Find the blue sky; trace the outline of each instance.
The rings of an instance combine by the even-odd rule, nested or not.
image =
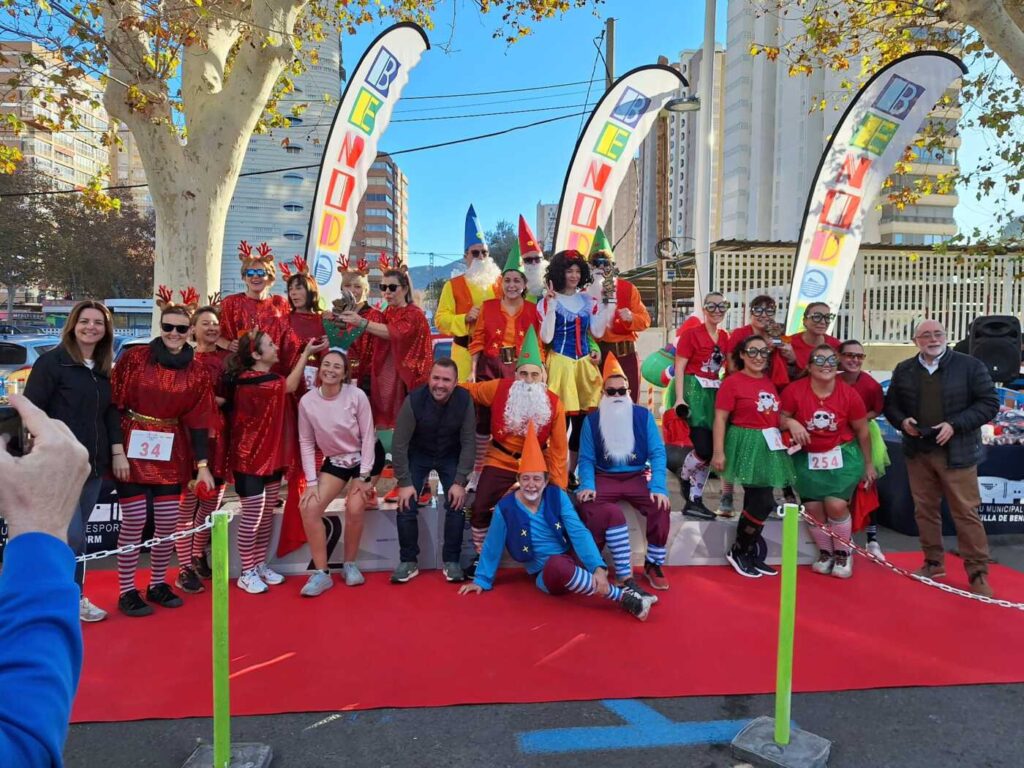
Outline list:
[[[589,80],[597,54],[592,40],[603,32],[605,18],[616,17],[615,71],[618,76],[637,66],[656,62],[660,54],[677,61],[680,49],[700,47],[703,36],[703,0],[610,0],[599,7],[599,17],[581,8],[534,26],[534,34],[510,47],[491,37],[501,15],[481,15],[474,4],[458,0],[450,54],[438,47],[449,39],[452,3],[444,3],[436,18],[436,28],[429,33],[432,47],[416,65],[393,119],[585,104],[587,85],[524,93],[428,101],[406,101],[403,97],[486,91]],[[409,247],[411,252],[436,252],[440,263],[462,253],[464,215],[469,203],[473,203],[486,230],[502,219],[515,222],[520,212],[533,224],[537,202],[557,203],[566,170],[582,122],[576,117],[494,138],[396,157],[409,180]],[[569,109],[479,118],[391,124],[380,144],[381,151],[396,150],[484,133],[583,109]],[[386,25],[366,25],[342,40],[344,66],[351,73],[366,47]],[[725,40],[725,0],[720,0],[716,39]],[[595,82],[588,99],[592,108],[605,88],[603,82]],[[426,264],[428,256],[412,253],[411,264]],[[603,61],[597,60],[596,78],[603,75]],[[437,111],[409,112],[426,108]]]

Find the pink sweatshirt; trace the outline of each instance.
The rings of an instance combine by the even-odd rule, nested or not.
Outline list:
[[[301,398],[298,409],[299,442],[302,467],[308,483],[317,483],[319,469],[316,465],[315,451],[318,447],[326,458],[340,459],[344,466],[355,466],[358,462],[361,476],[369,475],[374,463],[376,438],[369,401],[364,392],[354,385],[348,383],[343,385],[338,395],[329,399],[322,396],[318,388],[312,389]]]

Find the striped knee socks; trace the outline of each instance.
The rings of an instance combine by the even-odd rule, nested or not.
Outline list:
[[[632,571],[628,525],[621,525],[608,529],[605,534],[607,546],[612,555],[616,577],[621,580],[632,576]]]
[[[154,510],[154,533],[157,538],[164,538],[174,533],[177,524],[179,509],[179,496],[163,496],[154,498],[153,502]],[[163,584],[166,579],[166,573],[174,548],[174,542],[163,542],[153,547],[151,551],[151,585]]]
[[[118,548],[140,543],[146,520],[147,508],[146,495],[120,499],[121,519],[118,540]],[[117,555],[119,590],[122,595],[135,589],[135,574],[140,554],[139,549],[130,552]]]
[[[191,489],[186,488],[182,492],[179,503],[179,511],[177,525],[177,533],[193,527],[198,507],[198,500],[194,493]],[[174,543],[178,561],[180,567],[187,567],[191,565],[192,549],[192,537],[179,539]]]
[[[571,592],[586,595],[591,595],[595,594],[595,588],[592,574],[577,565],[572,575],[565,587]],[[610,590],[606,597],[611,600],[618,601],[622,600],[623,589],[614,585],[610,585]]]
[[[253,569],[260,561],[257,555],[257,538],[262,519],[265,515],[265,492],[258,495],[240,497],[242,512],[238,532],[238,545],[242,570],[247,571]]]

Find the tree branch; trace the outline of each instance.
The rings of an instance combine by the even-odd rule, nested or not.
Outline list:
[[[218,13],[219,7],[211,7],[195,26],[194,38],[187,41],[183,49],[181,68],[182,74],[182,108],[190,135],[198,136],[204,133],[204,119],[212,96],[220,94],[223,89],[228,58],[240,35],[241,23],[235,18]],[[237,13],[242,13],[238,3],[230,1],[223,3]]]
[[[1019,81],[1024,82],[1024,10],[1018,0],[949,0],[947,16],[977,30],[989,48],[997,54],[1012,71]]]

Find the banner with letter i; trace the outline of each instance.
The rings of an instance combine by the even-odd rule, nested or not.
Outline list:
[[[786,333],[801,331],[804,308],[813,302],[825,302],[835,313],[842,303],[850,274],[855,263],[863,233],[864,212],[872,206],[884,181],[915,136],[928,114],[954,81],[968,72],[961,59],[945,53],[928,51],[908,54],[878,71],[862,88],[847,108],[825,149],[809,194],[799,240],[788,307]]]
[[[337,256],[348,253],[356,226],[358,205],[366,189],[368,171],[376,157],[379,140],[389,124],[393,109],[409,79],[409,73],[430,46],[424,31],[415,23],[403,22],[392,26],[379,35],[364,53],[346,86],[328,136],[318,177],[307,239],[306,257],[321,294],[328,303],[341,295],[341,277],[336,268]]]
[[[649,65],[634,69],[620,77],[597,103],[578,141],[568,168],[559,205],[553,242],[555,252],[572,248],[588,255],[597,227],[605,225],[614,204],[617,191],[627,172],[629,165],[665,103],[674,97],[679,89],[687,87],[688,83],[676,70],[664,65]]]

